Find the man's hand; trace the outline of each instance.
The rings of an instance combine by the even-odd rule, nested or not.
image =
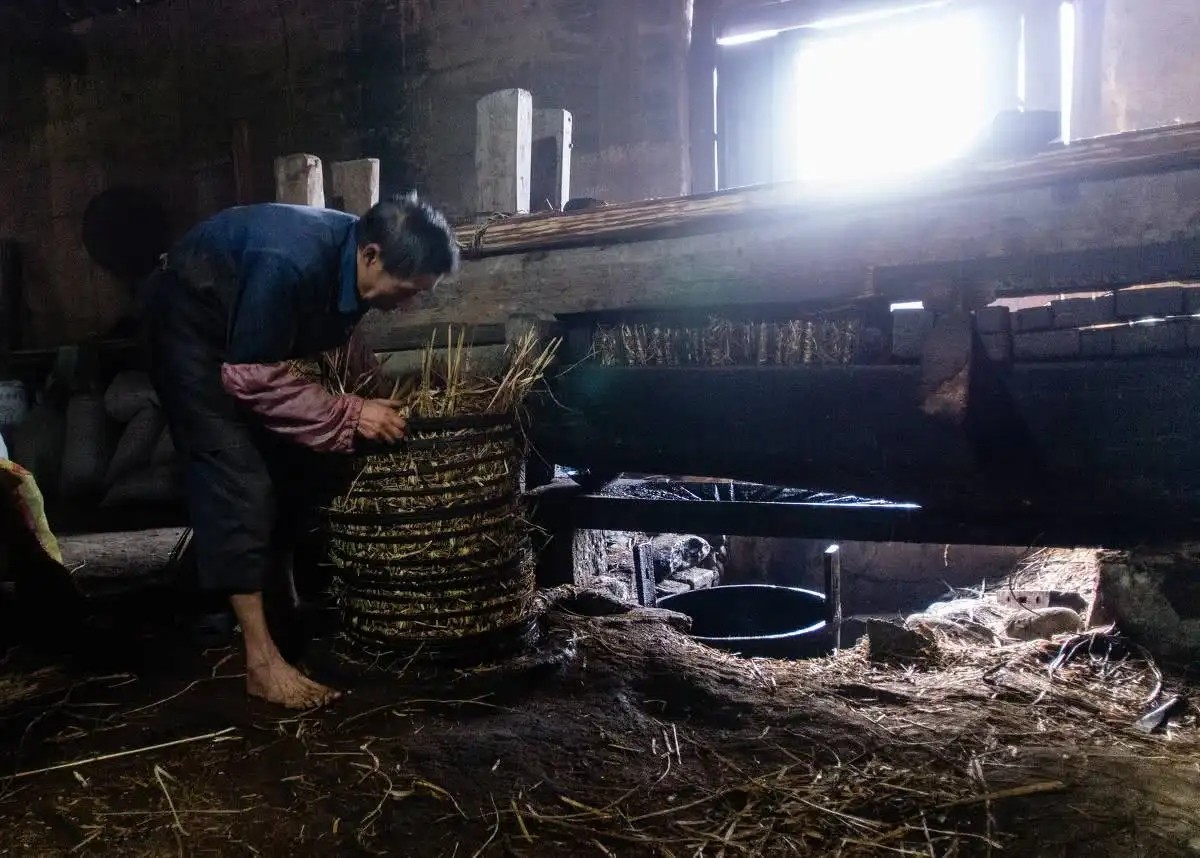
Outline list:
[[[357,426],[358,435],[369,440],[393,443],[403,438],[406,432],[406,420],[396,410],[401,403],[386,399],[370,399],[363,403]]]

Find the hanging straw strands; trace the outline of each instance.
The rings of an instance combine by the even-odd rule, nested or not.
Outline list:
[[[654,324],[599,325],[593,336],[593,351],[599,363],[609,366],[788,366],[808,364],[846,364],[854,362],[859,353],[863,330],[862,320],[856,318],[834,319],[796,319],[780,322],[746,322],[712,317],[704,326],[674,326]]]
[[[409,421],[408,438],[394,449],[362,456],[358,473],[348,491],[334,501],[328,513],[333,561],[338,566],[346,634],[354,643],[404,651],[419,650],[423,658],[467,658],[469,653],[495,655],[527,636],[533,584],[532,561],[518,493],[523,448],[515,414],[555,357],[558,341],[541,344],[532,331],[510,344],[504,371],[496,378],[473,374],[464,332],[452,333],[444,354],[431,343],[424,353],[419,375],[396,382],[391,395]],[[327,368],[335,372],[346,365],[327,358]]]

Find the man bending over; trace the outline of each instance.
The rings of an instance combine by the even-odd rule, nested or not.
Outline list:
[[[227,593],[244,636],[247,693],[294,709],[323,705],[340,694],[308,678],[286,661],[267,627],[263,595],[282,568],[279,557],[294,537],[294,492],[280,489],[280,456],[302,448],[323,453],[350,453],[358,439],[392,443],[403,437],[406,423],[388,400],[328,393],[319,383],[293,373],[285,362],[349,345],[354,379],[379,369],[373,355],[353,333],[368,307],[391,310],[429,289],[457,266],[458,253],[452,232],[441,215],[412,195],[395,202],[379,203],[361,218],[331,210],[275,204],[232,207],[194,228],[167,254],[147,289],[147,335],[152,358],[151,373],[185,467],[185,486],[200,588],[207,593]]]

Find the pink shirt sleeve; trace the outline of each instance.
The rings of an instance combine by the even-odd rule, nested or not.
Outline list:
[[[347,453],[353,450],[356,431],[364,400],[358,396],[330,394],[318,383],[310,381],[290,371],[284,363],[267,364],[222,364],[222,383],[225,390],[261,418],[270,430],[290,438],[297,443],[317,451]]]

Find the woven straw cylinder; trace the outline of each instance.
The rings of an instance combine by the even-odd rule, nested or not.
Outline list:
[[[394,651],[420,651],[424,656],[462,661],[497,653],[496,641],[503,638],[519,639],[527,635],[534,582],[532,560],[518,496],[522,447],[512,415],[483,415],[450,419],[410,420],[408,438],[393,451],[360,457],[358,473],[347,493],[334,501],[328,513],[331,555],[338,572],[344,631],[354,643]]]

